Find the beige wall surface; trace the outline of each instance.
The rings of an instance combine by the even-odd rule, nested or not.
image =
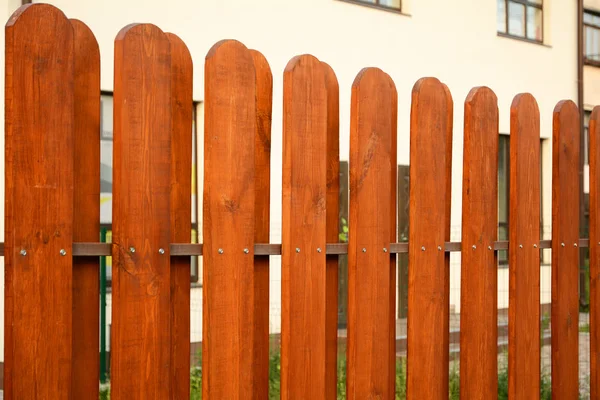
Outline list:
[[[89,25],[99,41],[102,61],[102,90],[112,91],[113,85],[113,41],[120,29],[131,22],[149,22],[180,36],[189,47],[194,63],[194,100],[202,101],[204,96],[203,69],[204,57],[213,44],[222,39],[232,38],[262,52],[270,63],[274,78],[272,153],[272,183],[271,200],[272,242],[279,242],[281,229],[282,77],[285,66],[294,55],[309,53],[330,64],[338,76],[340,88],[340,151],[342,160],[349,157],[350,88],[355,77],[362,67],[378,66],[392,76],[398,91],[398,163],[409,164],[409,123],[411,90],[417,79],[426,76],[436,76],[449,86],[455,102],[453,154],[452,239],[460,241],[463,102],[471,87],[485,85],[491,87],[498,95],[501,133],[509,133],[509,107],[515,94],[529,91],[537,98],[541,114],[541,136],[550,138],[553,106],[561,99],[576,99],[576,3],[571,0],[544,0],[544,45],[497,36],[496,0],[417,0],[405,1],[405,15],[361,6],[337,0],[169,0],[46,0],[63,10],[69,18],[77,18]],[[280,286],[279,259],[273,256],[271,299],[272,331],[278,330]],[[545,167],[543,174],[543,216],[545,225],[550,225],[550,169]],[[459,310],[460,255],[452,257],[452,304]],[[16,5],[0,0],[5,21]],[[550,166],[551,146],[543,145],[543,163]],[[198,144],[202,143],[201,129]]]

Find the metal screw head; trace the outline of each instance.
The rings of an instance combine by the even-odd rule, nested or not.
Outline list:
[[[160,253],[158,254],[162,254],[161,255],[165,253],[165,250],[163,248],[159,248],[158,252]]]
[[[366,248],[362,248],[362,252],[365,253],[366,253],[367,249]]]
[[[563,242],[561,242],[561,247],[565,247],[565,243]]]
[[[244,248],[244,250],[243,250],[245,254],[249,254],[249,249],[248,248]]]
[[[523,245],[521,244],[520,243],[519,248],[523,248]]]
[[[65,249],[61,249],[59,252],[61,256],[65,256],[67,253]]]
[[[21,256],[25,256],[27,255],[27,251],[25,249],[21,249],[23,250],[20,250],[20,254]]]
[[[442,249],[442,247],[441,246],[437,246],[438,251],[441,251]],[[424,248],[421,249],[424,250]]]
[[[321,248],[317,248],[317,252],[320,253],[322,252],[322,249]]]
[[[536,248],[538,247],[537,244],[533,244],[533,247]]]
[[[425,251],[425,247],[423,245],[421,248],[421,251]]]
[[[297,248],[295,249],[296,253],[300,253],[300,248]]]
[[[387,248],[384,247],[383,250],[384,253],[387,253],[388,249],[387,251]]]
[[[219,254],[223,254],[224,252],[225,251],[221,248],[219,248],[218,251]]]
[[[476,245],[473,245],[472,248],[474,251],[476,249]]]
[[[136,250],[135,247],[131,246],[129,249],[130,253],[135,253]]]
[[[573,247],[578,247],[578,244],[576,243],[572,244],[575,246]]]

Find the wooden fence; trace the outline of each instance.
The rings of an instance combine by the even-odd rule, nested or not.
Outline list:
[[[460,387],[462,399],[493,399],[497,394],[497,250],[509,250],[509,398],[534,400],[540,396],[540,249],[552,248],[552,388],[555,398],[573,399],[578,397],[578,247],[590,246],[591,397],[600,397],[600,216],[600,109],[595,109],[590,120],[590,239],[579,239],[579,111],[572,101],[559,102],[553,113],[552,241],[540,241],[539,113],[535,98],[528,94],[516,95],[510,111],[510,241],[497,241],[498,106],[495,94],[485,86],[471,90],[464,104],[464,142],[462,243],[449,243],[453,100],[447,87],[435,78],[420,79],[413,88],[410,124],[410,243],[396,243],[397,92],[390,76],[375,67],[361,70],[352,86],[350,136],[350,243],[338,244],[339,138],[338,82],[331,67],[309,54],[292,58],[283,74],[283,244],[269,244],[269,214],[272,75],[265,57],[234,40],[219,41],[209,52],[205,62],[205,93],[203,245],[189,244],[191,184],[192,59],[182,40],[149,24],[128,25],[115,39],[113,245],[99,244],[99,187],[100,55],[95,37],[81,21],[67,19],[60,10],[45,4],[21,6],[6,25],[6,43],[5,374],[5,396],[9,399],[89,399],[98,397],[98,255],[113,255],[112,399],[184,399],[189,397],[189,255],[204,256],[203,337],[203,399],[267,399],[268,384],[269,255],[282,255],[282,320],[281,391],[283,399],[336,399],[338,255],[349,254],[347,389],[349,399],[394,399],[395,373],[395,302],[396,254],[409,252],[407,398],[412,399],[444,399],[448,397],[449,335],[449,253],[462,251]]]

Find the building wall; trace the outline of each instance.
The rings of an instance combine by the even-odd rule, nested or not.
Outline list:
[[[228,0],[170,0],[48,0],[72,18],[80,19],[90,26],[99,41],[102,60],[102,90],[113,90],[113,41],[120,29],[131,22],[152,22],[166,31],[177,33],[187,44],[194,60],[194,101],[204,101],[203,58],[213,44],[224,38],[234,38],[262,52],[270,63],[274,77],[273,128],[272,138],[271,241],[275,243],[281,240],[282,76],[286,63],[295,55],[309,53],[330,64],[336,72],[340,87],[340,155],[346,161],[349,156],[350,85],[362,67],[379,66],[394,79],[398,92],[398,163],[409,164],[409,123],[411,90],[417,79],[426,76],[436,76],[450,87],[455,103],[453,153],[452,240],[460,240],[463,102],[472,86],[488,85],[498,95],[501,133],[509,133],[509,107],[515,94],[529,91],[537,98],[541,114],[542,138],[551,138],[552,110],[560,99],[576,99],[576,3],[571,0],[545,0],[544,17],[544,44],[540,45],[498,36],[496,32],[496,0],[466,0],[445,1],[433,0],[403,0],[405,15],[374,9],[337,0]],[[278,331],[280,321],[280,257],[272,257],[271,286],[271,330]],[[543,145],[543,216],[545,225],[550,225],[551,211],[550,164],[551,144],[548,139]],[[460,256],[455,253],[452,257],[452,279],[451,304],[459,311]],[[500,290],[507,292],[507,270],[499,270]],[[16,5],[0,0],[4,10],[14,10]],[[545,273],[542,287],[550,288],[549,274]],[[500,306],[506,307],[508,298],[501,297]],[[192,315],[192,321],[198,321],[198,315]]]

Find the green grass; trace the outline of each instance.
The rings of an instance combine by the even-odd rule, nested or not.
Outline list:
[[[274,351],[270,353],[269,374],[269,400],[280,400],[280,394],[281,358],[279,351]],[[406,398],[406,358],[397,359],[396,368],[396,387],[395,400],[403,400]],[[201,387],[202,379],[201,354],[199,354],[200,360],[196,366],[191,370],[190,383],[190,396],[191,400],[202,400],[202,394]],[[341,356],[338,360],[337,371],[337,396],[338,400],[346,400],[346,361],[345,356]],[[450,368],[449,377],[449,400],[459,400],[460,392],[460,381],[458,364],[454,363]],[[500,367],[498,373],[498,400],[508,400],[508,369],[506,365]],[[549,373],[543,373],[540,382],[540,400],[551,400],[551,379]],[[109,390],[109,385],[103,385],[100,394],[100,400],[109,400],[110,396]]]

